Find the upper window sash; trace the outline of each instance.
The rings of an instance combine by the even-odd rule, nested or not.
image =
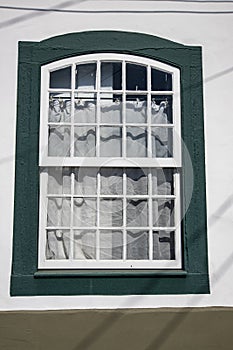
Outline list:
[[[135,163],[145,167],[181,167],[181,150],[180,105],[180,72],[178,68],[153,60],[136,56],[116,54],[91,54],[61,60],[41,67],[41,110],[40,114],[41,118],[40,127],[40,149],[39,166],[56,166],[60,165],[69,166],[98,166],[104,163],[108,166],[117,166],[134,167]],[[100,96],[106,97],[106,94],[113,92],[122,94],[122,99],[123,116],[125,113],[126,96],[146,96],[147,100],[147,115],[151,116],[152,95],[161,96],[165,95],[172,96],[172,123],[166,125],[167,132],[173,132],[172,143],[173,151],[171,156],[166,158],[154,157],[150,152],[144,157],[129,157],[124,149],[120,156],[101,157],[101,154],[95,154],[94,156],[84,157],[74,155],[74,142],[71,143],[69,156],[48,156],[48,124],[49,94],[59,92],[70,94],[71,104],[71,120],[60,125],[69,125],[71,135],[71,139],[74,138],[74,101],[76,93],[89,93],[96,94],[97,98],[97,112],[97,119],[95,123],[90,124],[99,128],[100,122]],[[102,61],[107,62],[117,62],[122,63],[122,86],[121,90],[114,90],[108,91],[105,87],[101,86],[100,73]],[[126,68],[127,64],[136,64],[146,68],[147,76],[146,90],[127,90],[126,77]],[[94,89],[82,89],[82,87],[76,88],[75,74],[77,65],[96,63],[96,80]],[[71,67],[71,83],[70,88],[50,88],[50,72]],[[160,90],[152,90],[151,77],[152,68],[172,75],[172,88],[168,91]],[[160,127],[164,128],[164,124],[151,124],[150,119],[144,124],[140,124],[134,123],[129,126],[147,127],[147,135],[151,135],[153,127],[159,128]],[[123,127],[122,139],[126,139],[126,133],[125,120],[122,124],[116,124],[116,126]],[[151,142],[152,136],[148,136],[148,142],[147,147],[152,149]],[[81,122],[80,126],[86,124]],[[126,140],[122,143],[126,144]]]

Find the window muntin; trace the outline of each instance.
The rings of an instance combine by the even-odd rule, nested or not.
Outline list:
[[[88,55],[64,60],[42,67],[42,86],[41,113],[42,127],[40,135],[40,165],[59,166],[60,162],[59,157],[63,157],[63,165],[72,166],[83,164],[98,165],[99,161],[105,161],[104,157],[115,157],[129,159],[136,162],[141,161],[143,166],[181,166],[180,127],[180,84],[179,69],[151,60],[133,56],[106,54],[99,55]],[[132,90],[127,90],[127,82],[131,78],[126,74],[139,71],[142,80],[146,81],[146,90],[140,90],[145,87],[144,82],[140,87],[135,76],[132,86],[128,85]],[[114,151],[112,155],[102,149],[108,149],[109,137],[112,133],[118,141],[118,151]],[[48,88],[52,76],[61,76],[61,88]],[[71,73],[71,89],[64,89],[64,71],[67,71],[67,81]],[[139,139],[142,144],[142,152],[135,152],[135,146]],[[56,139],[57,132],[62,141],[58,146]],[[58,151],[58,155],[49,147],[50,143]],[[156,76],[158,80],[158,86],[157,91],[155,86]],[[115,159],[115,165],[122,164]],[[165,86],[169,90],[165,92]],[[116,90],[121,86],[121,90]],[[80,151],[82,146],[84,151]],[[127,69],[128,66],[133,68]]]
[[[180,153],[180,113],[179,70],[155,61],[132,56],[102,54],[85,56],[54,63],[42,68],[42,81],[40,162],[41,168],[41,206],[39,267],[48,268],[177,268],[181,268],[180,231],[179,173],[176,169],[181,166]],[[104,194],[101,189],[102,183],[101,177],[103,171],[112,171],[113,167],[123,174],[115,176],[116,186],[122,180],[122,188],[112,193],[108,183],[109,193]],[[162,173],[164,178],[169,169],[172,174],[170,178],[171,193],[157,193],[152,180],[163,182],[155,173]],[[141,171],[147,182],[146,187],[129,191],[129,176],[136,168],[136,173]],[[96,175],[91,187],[82,184],[84,193],[79,194],[76,190],[79,186],[76,175],[81,171],[84,175],[96,170]],[[60,176],[60,184],[69,183],[69,190],[64,186],[53,193],[49,193],[49,178],[54,170],[54,177]],[[63,88],[69,78],[64,78],[64,71],[71,75],[71,89]],[[60,87],[51,84],[60,73],[62,82]],[[112,215],[104,215],[109,208]]]

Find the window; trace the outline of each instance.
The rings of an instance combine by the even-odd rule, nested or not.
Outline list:
[[[12,295],[75,294],[162,294],[209,293],[206,244],[205,193],[205,174],[204,169],[201,58],[200,48],[185,46],[147,35],[118,32],[86,32],[66,35],[36,43],[20,43],[19,60],[18,113],[14,237],[14,249],[11,290]],[[181,139],[183,139],[191,158],[194,174],[194,186],[193,195],[186,215],[182,219],[181,210],[187,207],[190,177],[188,164]],[[193,226],[198,216],[199,226]]]
[[[180,110],[179,69],[144,58],[126,55],[104,53],[71,58],[42,67],[41,114],[41,133],[40,158],[41,172],[40,191],[41,195],[40,214],[40,243],[39,268],[45,268],[181,268],[181,262],[179,170],[181,163],[179,138],[172,135],[180,135]]]

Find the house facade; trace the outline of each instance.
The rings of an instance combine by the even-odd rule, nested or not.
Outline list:
[[[0,347],[7,349],[93,349],[126,347],[131,349],[195,349],[231,349],[232,293],[232,196],[231,191],[233,175],[231,131],[232,79],[232,45],[231,41],[233,1],[75,1],[59,2],[52,0],[48,2],[0,2],[2,53],[2,107],[1,150],[1,230]]]

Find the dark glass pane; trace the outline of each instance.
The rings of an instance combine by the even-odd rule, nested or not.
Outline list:
[[[128,63],[127,65],[126,63],[126,89],[129,90],[136,90],[134,91],[141,90],[147,90],[147,76],[146,67],[144,66],[133,64]]]
[[[94,63],[90,64],[81,64],[76,66],[76,88],[82,90],[91,90],[95,89],[96,83],[96,64]]]
[[[51,72],[50,73],[50,88],[71,88],[71,67],[66,67],[68,68],[65,68]]]
[[[152,69],[151,76],[152,91],[171,91],[172,89],[172,75],[169,73],[164,72],[156,69]]]
[[[121,90],[122,88],[122,64],[117,62],[103,62],[101,65],[101,88],[108,90]]]

